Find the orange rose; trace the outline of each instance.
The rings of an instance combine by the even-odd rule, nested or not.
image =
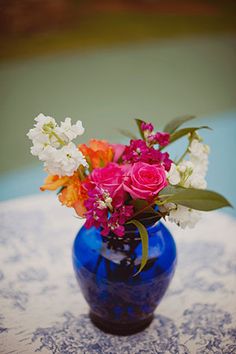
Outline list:
[[[88,163],[91,169],[107,166],[106,165],[113,160],[114,153],[114,149],[113,148],[107,141],[103,140],[90,139],[88,146],[85,144],[81,144],[79,145],[79,149],[83,154],[85,156]]]

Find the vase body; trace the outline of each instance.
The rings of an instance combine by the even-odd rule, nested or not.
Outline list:
[[[176,246],[171,234],[165,226],[160,222],[157,222],[146,225],[149,238],[148,260],[146,266],[140,273],[136,274],[141,264],[142,248],[142,244],[137,229],[133,229],[127,230],[125,235],[122,240],[115,237],[103,237],[98,229],[93,228],[89,229],[81,228],[76,237],[73,247],[73,264],[77,280],[80,286],[82,292],[90,308],[90,316],[93,322],[100,328],[107,332],[119,334],[123,335],[137,332],[146,327],[152,320],[154,311],[164,295],[173,276],[176,264]]]

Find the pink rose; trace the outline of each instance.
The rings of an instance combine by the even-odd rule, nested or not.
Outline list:
[[[157,196],[158,192],[162,190],[168,184],[166,178],[165,170],[163,166],[157,165],[152,165],[142,162],[138,162],[132,165],[130,169],[124,183],[124,189],[130,194],[133,199],[139,199],[150,200]]]
[[[114,163],[110,163],[105,167],[101,168],[97,168],[92,171],[90,178],[91,183],[109,192],[110,196],[114,199],[115,204],[121,204],[124,202],[124,198],[125,194],[123,186],[124,173],[123,170],[118,164]]]

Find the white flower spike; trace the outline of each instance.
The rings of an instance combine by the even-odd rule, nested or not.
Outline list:
[[[184,229],[187,227],[192,228],[194,228],[197,222],[200,220],[201,216],[201,212],[179,205],[174,209],[172,208],[169,213],[168,220],[175,223],[179,226]]]
[[[71,118],[66,118],[59,127],[54,118],[46,116],[41,113],[35,119],[36,123],[33,129],[30,130],[27,135],[32,141],[33,145],[31,148],[31,153],[36,156],[42,161],[44,162],[45,169],[49,174],[63,176],[71,176],[77,170],[80,165],[87,167],[87,163],[83,155],[72,141],[79,135],[84,134],[84,129],[81,121],[77,121],[77,123],[73,125],[71,123]]]

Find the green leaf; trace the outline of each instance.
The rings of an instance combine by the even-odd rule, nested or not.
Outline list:
[[[166,203],[171,202],[182,205],[189,208],[204,211],[210,211],[229,206],[232,207],[228,200],[218,193],[212,191],[190,188],[176,187],[172,186],[168,186],[162,190],[159,194],[159,198],[164,199]]]
[[[124,129],[118,129],[119,132],[124,136],[129,138],[130,139],[136,140],[138,139],[137,136],[128,130]]]
[[[168,197],[176,194],[182,191],[186,190],[186,188],[178,186],[179,185],[174,186],[172,185],[168,185],[168,186],[164,188],[159,192],[158,196],[164,198],[164,197]]]
[[[180,125],[181,126],[184,123],[195,118],[195,116],[191,115],[186,115],[184,116],[183,116],[175,118],[168,123],[164,128],[163,131],[165,132],[172,133],[178,129]]]
[[[193,133],[198,130],[203,129],[207,129],[211,130],[211,128],[207,126],[201,126],[199,127],[194,127],[184,128],[174,132],[174,133],[171,134],[170,140],[170,144],[186,135],[190,133]]]
[[[139,130],[139,132],[143,140],[145,140],[144,135],[144,134],[141,128],[141,124],[144,122],[145,123],[144,121],[136,118],[135,120]]]
[[[137,227],[141,238],[142,246],[142,255],[141,264],[139,270],[132,276],[135,276],[139,274],[142,271],[146,264],[148,259],[148,235],[147,231],[145,227],[142,223],[137,220],[134,219],[130,221],[129,220],[128,224],[133,224]]]

